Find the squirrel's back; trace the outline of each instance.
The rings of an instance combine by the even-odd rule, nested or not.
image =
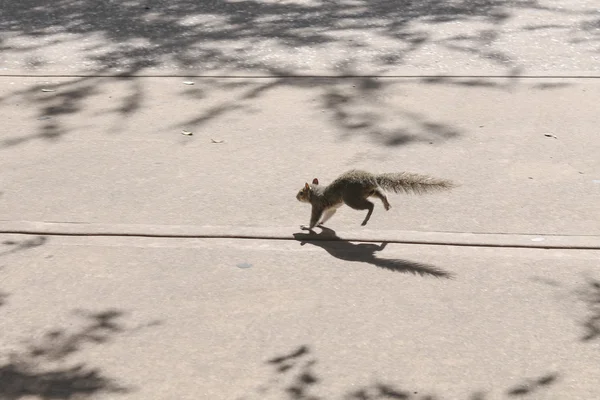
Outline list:
[[[324,195],[328,198],[341,197],[344,192],[351,189],[362,189],[368,191],[373,189],[378,186],[377,180],[375,175],[366,171],[353,169],[344,173],[339,176],[324,189]]]
[[[356,183],[373,184],[377,184],[376,177],[377,179],[377,175],[363,170],[353,169],[342,174],[331,183],[333,184],[337,182],[337,181],[347,183]]]

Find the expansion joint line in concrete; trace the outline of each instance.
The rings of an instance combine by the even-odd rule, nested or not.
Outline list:
[[[0,221],[0,234],[11,234],[45,236],[108,237],[127,237],[177,239],[242,239],[265,240],[328,241],[379,242],[419,245],[476,247],[545,249],[584,250],[600,250],[600,236],[532,234],[485,233],[405,231],[372,231],[312,234],[292,228],[268,227],[263,228],[222,226],[149,225],[46,222],[20,221]]]

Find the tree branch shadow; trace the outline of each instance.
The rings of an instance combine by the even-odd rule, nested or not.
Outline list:
[[[132,331],[118,320],[126,314],[121,310],[111,309],[98,312],[91,312],[79,310],[74,313],[87,322],[82,328],[69,331],[65,329],[51,329],[44,333],[40,339],[27,343],[24,349],[8,354],[9,361],[0,365],[0,399],[16,400],[30,396],[51,400],[84,399],[99,393],[116,394],[128,393],[132,389],[118,383],[115,379],[107,377],[97,368],[93,368],[83,363],[74,361],[69,357],[82,350],[86,346],[111,342],[115,336]],[[155,326],[159,322],[152,322],[143,326]]]
[[[454,274],[432,265],[400,259],[387,259],[377,257],[375,253],[383,250],[387,246],[388,242],[384,242],[380,245],[369,243],[363,243],[355,244],[338,237],[334,231],[321,225],[322,232],[318,234],[302,233],[294,233],[295,239],[299,241],[302,246],[307,243],[322,248],[334,257],[345,261],[367,263],[386,270],[423,276],[433,276],[439,278],[453,279]]]
[[[201,2],[186,0],[167,5],[157,0],[149,0],[143,3],[104,2],[97,4],[75,0],[63,0],[59,7],[32,0],[7,3],[0,21],[0,31],[5,34],[0,43],[3,54],[12,54],[33,71],[51,63],[35,53],[64,43],[73,46],[87,74],[56,85],[56,92],[41,94],[39,85],[23,90],[15,90],[3,96],[0,101],[9,102],[21,97],[38,111],[39,126],[34,133],[2,139],[1,148],[11,148],[36,140],[57,141],[70,132],[60,118],[82,112],[84,101],[97,93],[103,82],[98,76],[128,77],[142,75],[151,68],[190,69],[210,74],[212,70],[227,75],[271,75],[277,78],[276,84],[262,83],[248,94],[246,100],[262,96],[273,87],[300,87],[302,79],[321,86],[313,77],[292,80],[284,77],[303,75],[307,67],[318,65],[301,54],[316,49],[330,49],[341,58],[325,67],[333,77],[357,75],[355,64],[367,63],[383,74],[392,66],[409,64],[409,57],[427,46],[434,46],[461,56],[470,61],[474,59],[505,69],[507,74],[516,76],[524,69],[510,52],[495,45],[508,34],[502,30],[502,24],[522,12],[542,12],[581,18],[580,26],[593,40],[598,37],[598,22],[592,10],[579,10],[546,6],[539,1],[522,1],[494,0],[443,2],[433,0],[396,2],[388,0],[358,1],[351,4],[329,1],[305,3],[250,0],[231,2],[219,0]],[[350,90],[348,82],[336,81],[318,89],[321,103],[331,116],[331,120],[346,136],[360,134],[370,137],[384,145],[397,146],[417,141],[448,140],[459,136],[460,130],[422,116],[414,119],[409,110],[392,108],[388,112],[400,115],[411,123],[388,126],[382,124],[384,118],[373,109],[366,111],[372,99],[363,97],[366,86],[374,85],[370,92],[380,91],[375,79],[364,77],[355,83],[356,90]],[[108,111],[121,119],[141,110],[146,93],[132,78],[125,94],[112,100],[119,105]],[[428,83],[504,89],[515,84],[515,79],[504,85],[483,77],[465,81],[442,77],[423,81]],[[187,122],[201,124],[239,110],[234,103],[214,107]],[[462,22],[468,32],[444,38],[438,38],[439,25],[449,22]],[[555,23],[522,28],[522,34],[556,28]],[[380,49],[373,44],[388,43]],[[284,58],[297,60],[286,64]]]
[[[462,133],[459,129],[441,121],[436,121],[425,115],[384,104],[377,100],[377,94],[392,85],[389,81],[384,81],[371,77],[346,77],[342,79],[305,77],[290,77],[288,72],[275,69],[273,78],[266,81],[247,80],[236,84],[240,86],[244,86],[248,88],[234,98],[211,107],[200,115],[191,119],[184,121],[183,125],[198,127],[233,113],[248,110],[255,99],[279,88],[288,88],[309,89],[315,92],[313,97],[318,103],[317,107],[328,111],[330,123],[340,129],[340,139],[344,140],[360,136],[367,137],[379,145],[395,147],[411,143],[444,141],[458,138]],[[228,90],[230,84],[226,82],[221,83],[211,82],[212,90]],[[394,122],[382,123],[390,120]]]
[[[585,282],[584,284],[575,288],[568,288],[560,282],[555,280],[537,276],[532,278],[533,281],[549,286],[557,290],[563,290],[567,291],[568,298],[573,296],[575,300],[581,303],[585,308],[585,316],[580,319],[579,323],[583,328],[583,333],[580,339],[583,342],[589,342],[600,339],[600,280],[589,276],[584,278]]]
[[[587,342],[600,339],[600,280],[588,278],[585,286],[578,291],[579,297],[587,307],[587,311],[588,315],[582,323],[586,333],[582,336],[582,341]]]
[[[272,370],[272,377],[265,383],[257,387],[254,393],[238,398],[238,400],[262,399],[268,396],[280,399],[299,400],[325,400],[337,398],[345,400],[440,400],[449,398],[430,393],[420,393],[413,389],[403,388],[391,383],[377,381],[367,385],[354,384],[352,389],[348,390],[342,396],[330,397],[319,395],[319,389],[325,385],[324,379],[317,374],[317,367],[318,361],[311,348],[307,345],[302,345],[288,353],[270,359],[265,362]],[[505,391],[506,395],[510,397],[521,397],[535,394],[550,387],[558,381],[560,377],[559,373],[552,372],[533,379],[524,379],[522,383]],[[489,398],[485,392],[474,392],[467,399],[472,400],[485,400]]]
[[[29,239],[25,239],[21,241],[9,240],[5,240],[1,242],[2,245],[11,247],[9,249],[0,252],[0,256],[2,256],[30,249],[44,245],[49,239],[45,236],[36,236]]]
[[[7,293],[3,292],[0,291],[0,307],[5,305],[6,303],[6,299],[10,296]]]
[[[37,396],[42,399],[57,400],[88,397],[99,392],[118,394],[128,393],[128,389],[119,385],[113,380],[104,376],[96,369],[91,369],[82,364],[67,368],[60,368],[47,372],[41,372],[28,363],[19,360],[0,366],[0,395],[3,400],[17,400],[29,396]]]
[[[39,343],[29,343],[26,349],[9,355],[9,362],[0,366],[0,398],[8,400],[15,400],[28,396],[36,395],[43,399],[58,399],[84,398],[98,392],[113,393],[125,393],[129,390],[112,379],[105,376],[97,369],[91,368],[81,363],[69,365],[66,358],[87,343],[101,343],[109,340],[112,335],[124,331],[116,320],[123,312],[113,310],[97,313],[89,313],[84,315],[89,324],[80,331],[68,332],[62,329],[54,329],[45,333]]]

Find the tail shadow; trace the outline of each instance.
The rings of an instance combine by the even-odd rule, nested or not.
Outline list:
[[[369,243],[363,243],[355,244],[341,238],[336,235],[335,231],[325,227],[321,226],[322,232],[318,234],[312,233],[295,233],[293,237],[304,245],[308,243],[322,248],[334,257],[343,260],[353,262],[362,262],[371,264],[379,268],[385,269],[396,272],[409,273],[422,276],[434,276],[440,278],[452,279],[454,274],[434,266],[422,263],[399,259],[387,259],[377,257],[375,253],[382,250],[387,246],[388,242],[384,242],[380,245]]]

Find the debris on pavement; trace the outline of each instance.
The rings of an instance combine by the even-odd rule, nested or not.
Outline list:
[[[557,136],[554,135],[549,133],[545,133],[547,134],[544,134],[544,136],[552,138],[558,139]]]
[[[196,83],[192,81],[184,81],[183,84],[188,85],[193,85]]]
[[[216,144],[220,143],[224,143],[224,140],[216,140],[211,138],[211,142],[214,143],[218,143]]]
[[[182,130],[181,134],[188,136],[192,136],[194,134],[190,131],[184,130]]]
[[[246,269],[252,267],[252,264],[245,262],[237,264],[238,269],[239,268]]]
[[[55,92],[55,90],[53,89],[46,89],[44,88],[40,90],[43,92]]]

